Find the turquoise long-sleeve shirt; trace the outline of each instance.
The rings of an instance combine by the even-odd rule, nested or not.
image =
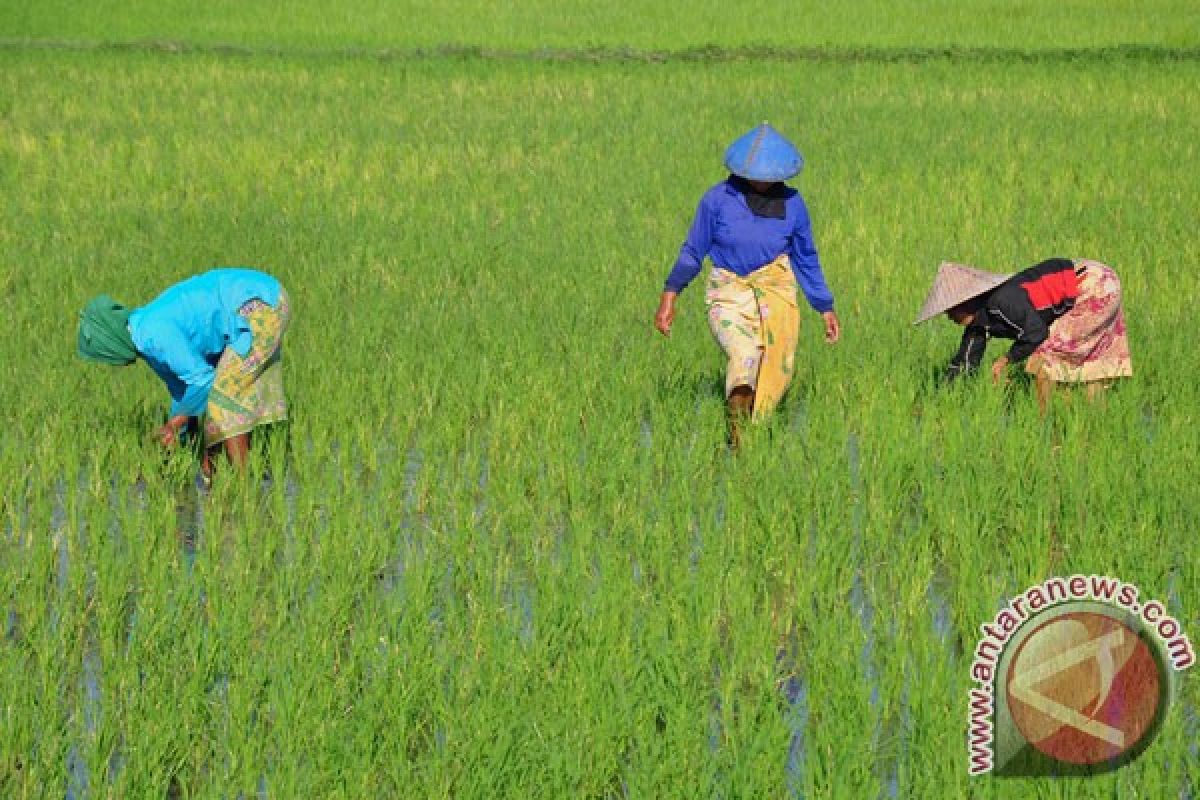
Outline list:
[[[135,347],[147,363],[164,382],[172,399],[170,415],[200,416],[205,411],[217,364],[226,346],[245,358],[251,348],[253,336],[249,323],[236,312],[249,300],[258,299],[272,306],[277,306],[281,290],[279,281],[264,272],[242,268],[220,268],[185,280],[169,288],[148,304],[131,312],[128,325]]]

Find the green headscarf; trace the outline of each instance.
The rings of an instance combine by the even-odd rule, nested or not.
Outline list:
[[[127,326],[129,311],[107,295],[100,295],[86,305],[81,314],[78,338],[78,353],[84,359],[115,366],[123,366],[132,363],[137,358],[137,352]]]

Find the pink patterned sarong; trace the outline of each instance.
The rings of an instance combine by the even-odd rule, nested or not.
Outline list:
[[[1073,308],[1050,326],[1049,336],[1028,360],[1028,372],[1040,372],[1051,380],[1061,383],[1078,383],[1109,380],[1132,375],[1132,367],[1122,303],[1120,280],[1111,268],[1099,262],[1087,260],[1076,260],[1076,268],[1084,268],[1079,285],[1080,293]]]

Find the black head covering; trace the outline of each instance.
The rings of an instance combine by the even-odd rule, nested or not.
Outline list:
[[[778,219],[785,218],[786,199],[791,195],[786,185],[782,182],[775,182],[770,185],[765,192],[759,192],[745,179],[736,175],[730,175],[729,183],[744,196],[747,205],[755,216]]]

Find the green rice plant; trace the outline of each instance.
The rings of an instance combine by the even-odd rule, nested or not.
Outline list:
[[[1195,690],[1186,679],[1157,742],[1122,772],[1090,780],[979,781],[965,775],[965,704],[978,628],[1013,594],[1054,573],[1116,574],[1164,601],[1189,632],[1200,628],[1195,548],[1195,382],[1185,323],[1193,286],[1197,64],[1144,51],[1022,58],[1010,50],[1114,44],[1192,47],[1185,9],[1171,32],[1133,25],[1121,8],[1047,44],[1020,13],[989,27],[962,9],[921,30],[827,20],[832,49],[794,60],[768,50],[824,43],[826,27],[737,27],[711,40],[712,8],[668,40],[665,15],[599,27],[591,40],[551,26],[535,41],[522,23],[532,6],[500,12],[494,21],[379,23],[379,8],[314,29],[306,6],[278,25],[266,7],[181,23],[168,12],[52,20],[54,4],[7,16],[0,61],[0,281],[14,333],[0,348],[0,394],[14,411],[0,436],[0,659],[0,794],[101,796],[662,797],[1157,796],[1195,790]],[[805,310],[795,386],[774,418],[752,428],[738,457],[725,448],[723,367],[693,286],[669,341],[651,332],[653,303],[701,192],[722,177],[718,157],[730,137],[764,116],[796,138],[809,163],[800,178],[846,337],[828,348]],[[100,290],[137,305],[193,271],[239,263],[279,275],[297,308],[284,348],[291,421],[257,443],[249,477],[219,471],[210,491],[197,488],[195,452],[161,453],[146,436],[165,416],[163,388],[143,365],[115,371],[81,366],[72,339],[79,306]],[[1056,254],[1104,259],[1122,277],[1137,376],[1094,405],[1068,393],[1040,417],[1025,383],[940,386],[933,376],[957,345],[957,328],[909,325],[940,259],[1009,271]],[[619,46],[677,51],[705,44],[767,46],[758,56],[628,60],[361,53],[451,43],[498,48]],[[49,38],[111,42],[180,37],[205,48],[47,48],[12,41]],[[952,44],[1001,49],[989,55],[897,58],[894,49]],[[882,47],[852,58],[837,48]]]
[[[640,5],[571,2],[554,7],[544,2],[518,2],[499,9],[476,0],[459,0],[433,8],[413,3],[388,4],[366,0],[343,5],[334,13],[313,1],[294,4],[263,2],[247,5],[221,1],[199,10],[179,2],[106,4],[81,9],[57,0],[32,6],[14,4],[5,8],[3,33],[14,41],[151,42],[169,51],[196,44],[226,46],[238,54],[238,46],[283,47],[341,51],[369,48],[385,53],[420,48],[448,53],[534,50],[550,60],[563,48],[574,48],[592,57],[605,47],[616,57],[637,58],[640,50],[685,51],[701,57],[723,46],[736,48],[734,56],[746,59],[782,48],[827,49],[891,48],[1004,47],[1022,50],[1130,45],[1196,46],[1197,20],[1195,7],[1177,0],[1158,0],[1136,7],[1113,1],[1092,4],[1084,12],[1030,0],[999,7],[977,0],[961,3],[927,0],[886,5],[870,1],[849,3],[830,15],[818,4],[770,2],[752,7],[704,1],[686,9]]]

